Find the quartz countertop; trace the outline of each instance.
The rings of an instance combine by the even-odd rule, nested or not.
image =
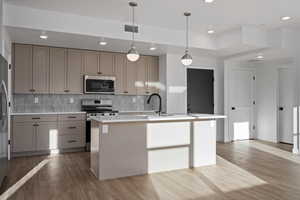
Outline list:
[[[206,120],[223,119],[227,117],[223,115],[211,114],[165,114],[163,115],[121,115],[117,116],[101,117],[91,117],[91,119],[97,121],[101,123],[115,123],[144,122],[168,121],[189,121]]]
[[[71,112],[73,111],[69,111],[65,112],[14,112],[10,114],[14,116],[21,115],[55,115],[70,114],[85,114],[86,112],[81,111],[77,111]]]
[[[148,113],[146,114],[151,113],[149,114],[154,113],[158,112],[155,110],[136,110],[138,111],[130,110],[122,110],[118,112],[121,114],[127,114],[128,113],[129,114],[134,113],[132,114],[137,113]]]

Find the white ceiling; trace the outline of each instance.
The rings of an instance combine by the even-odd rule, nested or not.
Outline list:
[[[171,29],[184,29],[184,19],[182,15],[184,11],[188,11],[192,12],[191,23],[191,28],[196,32],[201,32],[205,31],[209,28],[213,28],[220,32],[241,25],[249,24],[266,26],[268,28],[300,24],[300,11],[299,13],[300,4],[300,0],[216,0],[211,4],[206,4],[201,0],[136,0],[139,5],[136,12],[137,22],[140,24],[155,26]],[[130,12],[128,4],[128,0],[5,0],[10,4],[63,12],[120,21],[125,22],[129,22]],[[293,17],[292,21],[286,22],[281,22],[280,17],[286,15]]]
[[[57,47],[62,47],[82,49],[96,50],[118,52],[127,52],[131,44],[131,40],[124,40],[108,38],[105,38],[105,40],[108,44],[104,46],[99,45],[98,43],[101,39],[98,37],[58,32],[46,32],[49,37],[46,41],[39,38],[41,31],[37,30],[15,27],[7,27],[7,30],[13,42],[20,43],[42,45],[47,45]],[[156,44],[151,44],[144,42],[136,42],[137,49],[141,54],[146,55],[162,55],[168,53],[181,54],[184,52],[184,48],[177,46],[164,45]],[[192,48],[191,53],[209,56],[217,56],[217,52],[208,50],[198,49]],[[151,45],[153,45],[157,48],[154,52],[149,50]]]

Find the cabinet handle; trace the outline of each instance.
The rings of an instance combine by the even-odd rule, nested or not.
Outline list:
[[[70,129],[76,129],[75,125],[74,127],[67,127]]]
[[[70,90],[64,90],[64,92],[70,92]]]
[[[32,126],[37,127],[39,126],[39,124],[35,124]]]
[[[67,117],[71,119],[78,118],[76,116],[69,116]]]
[[[39,117],[33,117],[32,120],[39,120],[41,118]]]
[[[124,93],[128,93],[128,91],[124,91]]]
[[[102,72],[97,72],[97,74],[102,74]]]
[[[74,143],[78,141],[75,140],[69,140],[68,143]]]
[[[147,91],[146,94],[147,94],[151,93]]]
[[[32,92],[35,92],[35,89],[31,89],[28,91]]]

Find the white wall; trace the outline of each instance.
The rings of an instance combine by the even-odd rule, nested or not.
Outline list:
[[[183,55],[175,54],[166,54],[163,58],[162,62],[160,66],[160,82],[165,85],[166,89],[162,94],[163,98],[163,107],[167,113],[187,113],[187,68],[182,65],[180,60]],[[215,83],[215,113],[224,114],[224,92],[223,88],[224,78],[224,68],[222,60],[217,60],[216,58],[207,56],[197,56],[193,55],[193,61],[192,68],[214,69]],[[217,125],[217,141],[223,141],[223,137],[224,133],[223,124],[222,120],[218,120],[220,121]]]
[[[276,62],[269,62],[256,66],[257,74],[257,86],[256,90],[257,114],[256,116],[257,120],[257,127],[256,138],[262,140],[273,142],[278,142],[278,91],[279,93],[278,86],[278,81],[279,76],[278,71],[279,68],[290,68],[293,70],[295,70],[293,62],[289,61],[289,62],[286,61],[282,62],[278,61]],[[291,77],[289,78],[293,79],[296,77]]]

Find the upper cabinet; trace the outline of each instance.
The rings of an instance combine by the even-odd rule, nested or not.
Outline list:
[[[49,93],[49,66],[50,64],[49,59],[50,53],[48,47],[37,46],[27,45],[22,45],[16,44],[14,47],[14,93]]]
[[[158,57],[152,56],[148,56],[147,65],[147,82],[146,84],[147,88],[147,92],[150,93],[158,93],[160,88],[159,79],[159,61]]]
[[[14,65],[13,69],[14,73],[14,92],[17,93],[31,93],[33,88],[32,81],[32,45],[29,45],[18,44],[14,45],[14,60],[13,58]]]
[[[93,51],[84,51],[84,73],[87,75],[100,75],[101,73],[99,69],[99,52]]]
[[[123,94],[126,92],[125,89],[125,72],[126,70],[124,66],[126,65],[126,58],[125,54],[117,53],[115,53],[114,56],[114,65],[116,81],[115,84],[115,93],[118,94]]]
[[[59,94],[65,93],[67,89],[67,49],[61,48],[50,48],[50,93],[54,93]]]
[[[59,48],[51,48],[50,51],[50,93],[59,94],[82,94],[82,85],[83,81],[82,79],[83,61],[83,57],[82,52],[78,50]]]
[[[101,75],[109,76],[113,76],[115,74],[114,65],[114,53],[106,52],[101,52],[100,54],[99,71]]]
[[[137,79],[135,83],[135,87],[137,88],[137,94],[140,95],[145,95],[149,93],[146,86],[148,78],[148,57],[146,56],[141,56],[139,60],[137,62]]]
[[[49,93],[49,66],[50,62],[49,57],[50,54],[49,49],[51,48],[47,47],[37,46],[33,46],[33,65],[32,69],[33,73],[33,92],[38,93]]]
[[[159,76],[158,57],[152,56],[141,56],[137,62],[131,62],[126,59],[126,54],[118,53],[83,50],[60,48],[40,46],[20,44],[14,44],[13,74],[14,80],[14,93],[33,94],[31,93],[41,94],[45,93],[56,94],[83,94],[83,75],[106,76],[115,76],[116,80],[115,85],[115,94],[138,95],[147,95],[159,91]]]
[[[80,50],[68,49],[68,54],[67,81],[67,87],[68,93],[75,94],[82,94],[83,92],[83,72],[84,64],[83,66],[84,60],[84,55],[82,51]]]
[[[124,93],[130,95],[137,95],[137,89],[136,85],[137,77],[137,62],[133,62],[129,61],[126,59],[125,69],[124,74],[125,77],[123,78],[125,79],[124,86]]]

